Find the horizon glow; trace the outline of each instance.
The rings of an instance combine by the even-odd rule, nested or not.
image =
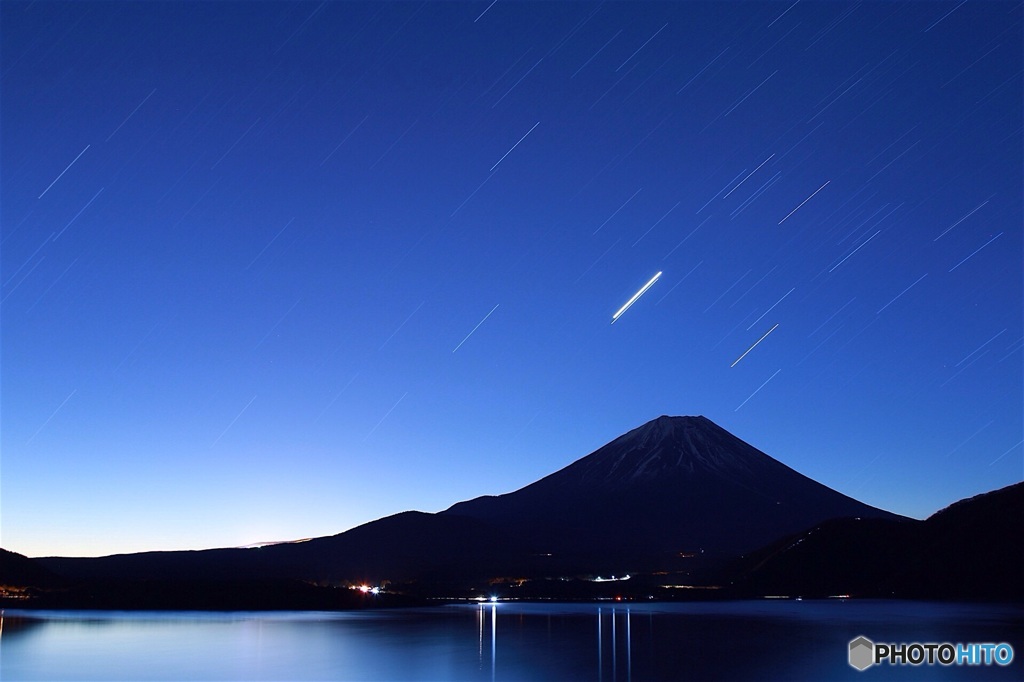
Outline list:
[[[701,415],[802,474],[873,506],[920,519],[961,499],[1024,480],[1024,240],[1021,3],[546,2],[542,3],[394,2],[5,2],[0,16],[0,547],[28,555],[84,556],[150,550],[243,546],[266,540],[326,536],[408,509],[436,512],[463,500],[518,490],[659,415]],[[630,308],[629,324],[609,325],[608,314],[636,279],[654,271],[662,293]]]

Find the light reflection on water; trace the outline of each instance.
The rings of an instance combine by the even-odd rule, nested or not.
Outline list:
[[[865,679],[1021,679],[1024,668],[1024,617],[1021,607],[884,601],[759,601],[755,602],[564,604],[504,602],[371,612],[203,613],[152,612],[8,611],[0,617],[0,680],[506,680],[583,679],[607,682],[660,679]],[[1011,642],[1017,658],[1009,668],[879,667],[862,674],[846,665],[847,642],[861,634],[880,642],[938,641]]]

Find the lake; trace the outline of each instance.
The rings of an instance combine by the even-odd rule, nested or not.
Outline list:
[[[612,682],[637,680],[1024,679],[1024,613],[1021,606],[849,600],[765,600],[761,601],[686,603],[470,603],[414,609],[343,612],[216,612],[5,611],[0,619],[0,680],[596,680]],[[874,666],[861,673],[848,665],[848,642],[862,634],[874,642],[1006,642],[1013,646],[1015,658],[1008,666]]]

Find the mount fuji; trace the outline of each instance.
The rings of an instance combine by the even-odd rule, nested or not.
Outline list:
[[[515,492],[463,501],[439,513],[405,512],[373,521],[333,536],[260,547],[129,554],[95,558],[45,558],[36,560],[44,568],[70,580],[147,581],[216,580],[302,581],[322,585],[377,583],[459,586],[484,584],[501,576],[543,577],[682,572],[693,578],[714,573],[729,560],[832,519],[861,518],[901,521],[903,517],[866,505],[805,477],[702,417],[661,417],[634,429],[579,460]]]
[[[852,499],[799,473],[724,430],[705,417],[679,417],[661,416],[623,435],[564,468],[517,491],[498,496],[480,497],[451,506],[441,515],[469,517],[503,529],[520,542],[543,554],[569,554],[594,561],[599,557],[628,557],[656,563],[659,556],[701,554],[731,556],[751,551],[774,539],[797,532],[834,518],[903,518]]]

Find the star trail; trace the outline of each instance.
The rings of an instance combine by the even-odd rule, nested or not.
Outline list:
[[[0,367],[3,547],[33,556],[245,545],[260,539],[323,536],[408,508],[434,512],[462,499],[519,489],[659,414],[704,415],[802,473],[875,506],[921,518],[958,499],[1024,479],[1022,344],[1022,7],[1016,2],[263,2],[7,2],[0,4]],[[661,276],[659,300],[642,296]]]

